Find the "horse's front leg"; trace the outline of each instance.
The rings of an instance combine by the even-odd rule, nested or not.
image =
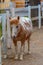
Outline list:
[[[22,41],[21,45],[20,54],[20,60],[23,60],[24,50],[24,43]]]
[[[18,47],[16,42],[15,47],[15,60],[19,59],[18,58]]]

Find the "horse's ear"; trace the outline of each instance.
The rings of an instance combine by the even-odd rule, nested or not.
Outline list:
[[[17,19],[19,20],[20,18],[18,15]]]

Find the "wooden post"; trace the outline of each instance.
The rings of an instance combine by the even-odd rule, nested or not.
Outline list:
[[[15,8],[13,7],[10,9],[11,13],[11,14],[12,19],[15,15]]]
[[[9,15],[9,11],[6,12],[7,16],[7,45],[9,49],[11,46],[11,33],[10,26]]]
[[[42,15],[43,17],[43,1],[41,0],[41,7]]]
[[[41,27],[41,9],[39,8],[41,8],[39,4],[38,7],[38,12],[39,20],[38,24],[39,26],[39,30]]]
[[[28,16],[31,20],[31,6],[28,6]]]
[[[6,33],[7,35],[6,30],[6,14],[3,14],[2,17],[1,21],[2,19],[2,31],[3,41],[3,45],[2,50],[3,48],[3,54],[5,55],[4,58],[6,58],[7,50],[7,42]]]
[[[10,12],[12,19],[15,15],[15,3],[10,3],[10,11],[11,13]]]

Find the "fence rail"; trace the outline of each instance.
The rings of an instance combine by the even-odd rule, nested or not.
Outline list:
[[[14,15],[13,16],[27,16],[32,19],[31,20],[35,20],[38,19],[39,20],[38,23],[39,26],[38,27],[41,28],[41,25],[39,25],[39,23],[41,24],[40,22],[41,22],[41,18],[43,18],[43,16],[41,16],[41,5],[37,5],[37,6],[28,6],[28,7],[16,8],[14,7],[14,3],[9,2],[9,7],[6,8],[0,8],[0,10],[5,10],[5,11],[9,10],[9,11],[13,9],[13,7],[14,7],[13,13]],[[38,16],[37,17],[33,17],[31,18],[31,15],[32,13],[31,12],[32,9],[38,9]],[[7,5],[8,3],[5,2],[4,4]],[[3,4],[3,3],[0,3],[0,4]],[[39,21],[40,21],[40,22]]]

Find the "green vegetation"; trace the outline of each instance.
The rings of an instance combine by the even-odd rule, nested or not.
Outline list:
[[[0,10],[0,14],[3,13],[5,13],[5,10]]]
[[[0,23],[0,38],[2,35],[2,25]],[[0,14],[3,13],[5,13],[5,10],[0,10]]]

